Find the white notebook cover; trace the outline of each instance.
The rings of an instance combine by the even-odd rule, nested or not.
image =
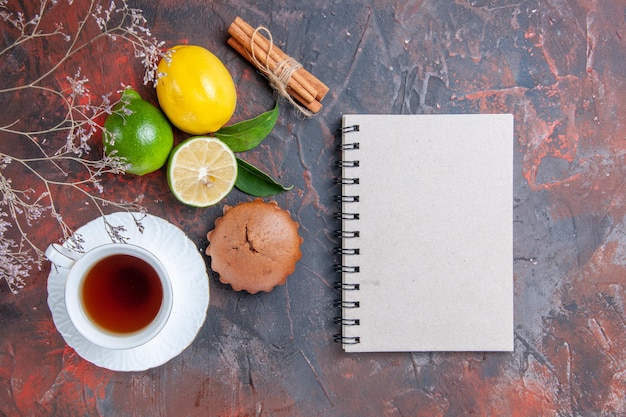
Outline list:
[[[342,161],[358,161],[358,167],[343,163],[342,178],[358,178],[358,184],[343,184],[342,213],[348,213],[342,223],[344,253],[357,248],[359,255],[343,254],[342,331],[343,348],[348,352],[399,351],[513,351],[513,238],[512,233],[513,177],[513,116],[506,114],[484,115],[344,115],[343,120],[343,144],[359,143],[358,149],[343,149]],[[349,196],[358,196],[358,202],[349,202]],[[348,237],[351,232],[358,232],[358,237]],[[350,289],[352,284],[358,284],[359,290]],[[359,131],[349,131],[356,125]]]

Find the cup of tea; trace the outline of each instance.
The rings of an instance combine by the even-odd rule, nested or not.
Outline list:
[[[80,334],[94,344],[107,349],[129,349],[145,344],[159,334],[169,319],[173,302],[172,286],[168,272],[156,256],[144,248],[129,243],[112,243],[98,246],[85,253],[77,253],[57,244],[50,245],[45,252],[47,258],[58,268],[68,268],[64,294],[67,312],[70,320]]]

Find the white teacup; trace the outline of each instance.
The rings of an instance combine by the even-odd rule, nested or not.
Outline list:
[[[129,349],[145,344],[159,334],[169,319],[173,302],[173,295],[171,281],[165,268],[155,255],[145,249],[135,245],[122,243],[112,243],[99,246],[83,254],[73,252],[58,244],[51,244],[46,251],[46,257],[53,263],[53,267],[69,269],[65,286],[65,302],[68,315],[73,325],[81,335],[94,344],[107,349]]]

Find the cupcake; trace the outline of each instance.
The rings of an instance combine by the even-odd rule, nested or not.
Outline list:
[[[239,291],[244,290],[253,294],[260,291],[269,292],[276,286],[285,284],[287,277],[295,271],[296,264],[301,257],[300,246],[303,240],[298,233],[299,224],[291,219],[289,212],[280,208],[276,202],[267,203],[258,198],[253,201],[241,203],[233,207],[224,206],[224,215],[215,221],[215,228],[207,233],[209,245],[205,253],[211,257],[211,267],[219,276],[221,282],[231,285],[234,290]]]

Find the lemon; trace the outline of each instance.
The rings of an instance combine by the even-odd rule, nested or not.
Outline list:
[[[123,93],[120,101],[114,106],[113,111],[105,120],[103,134],[103,145],[106,153],[111,154],[116,151],[115,155],[124,159],[129,166],[125,172],[141,176],[158,170],[166,163],[173,146],[173,133],[172,128],[167,119],[159,109],[148,102],[143,100],[137,92],[128,87]]]
[[[229,121],[235,110],[237,100],[235,85],[231,75],[219,58],[205,48],[194,45],[181,45],[171,48],[166,56],[160,62],[157,69],[159,76],[156,87],[156,91],[160,106],[170,121],[181,130],[194,135],[198,135],[216,132],[221,127]]]
[[[189,138],[177,146],[171,153],[168,164],[168,184],[175,197],[184,204],[196,207],[207,207],[215,204],[222,200],[233,188],[237,177],[237,162],[233,151],[224,143],[220,140],[212,137],[199,137]]]

